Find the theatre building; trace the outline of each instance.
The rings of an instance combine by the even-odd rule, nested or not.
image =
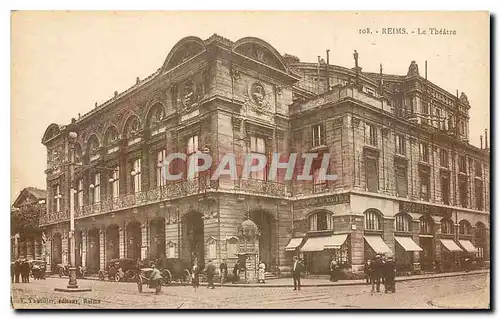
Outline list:
[[[321,60],[316,63],[306,63],[291,55],[282,55],[268,43],[258,38],[247,37],[234,42],[214,34],[206,40],[187,36],[174,46],[159,69],[145,79],[137,78],[135,84],[76,119],[77,137],[68,135],[69,124],[50,124],[41,140],[47,149],[47,212],[41,219],[46,235],[45,251],[51,264],[66,263],[73,252],[77,263],[86,266],[91,273],[103,269],[106,261],[115,258],[154,259],[158,257],[178,258],[190,263],[195,256],[201,261],[227,259],[229,268],[245,255],[247,268],[252,271],[260,259],[267,265],[267,271],[276,274],[289,272],[293,255],[302,255],[311,273],[326,272],[330,259],[335,257],[346,271],[362,271],[365,260],[377,253],[394,254],[400,269],[416,270],[423,269],[433,270],[435,266],[452,269],[463,256],[476,256],[482,261],[489,261],[489,162],[490,154],[487,141],[479,148],[469,144],[469,103],[465,94],[452,94],[421,77],[416,62],[411,62],[406,75],[362,72],[356,52],[353,68],[330,65]],[[279,170],[277,179],[272,181],[267,170],[255,172],[248,178],[209,180],[224,154],[236,154],[237,173],[240,178],[245,154],[258,152],[272,161],[272,153],[318,153],[312,164],[312,181],[285,181],[285,170]],[[176,151],[191,156],[197,153],[209,154],[213,160],[211,169],[188,178],[185,161],[170,162],[172,170],[186,177],[178,181],[166,181],[161,173],[165,158]],[[70,202],[74,202],[76,251],[69,251]],[[324,156],[329,156],[328,174],[338,176],[335,180],[322,181],[318,172]],[[305,160],[299,159],[296,168],[303,168]],[[75,201],[69,201],[72,189]]]

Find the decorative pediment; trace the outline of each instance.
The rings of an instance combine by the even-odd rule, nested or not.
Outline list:
[[[163,71],[167,71],[172,69],[178,65],[183,63],[205,50],[205,45],[202,39],[195,37],[191,36],[182,39],[174,46],[167,57],[163,66]]]
[[[277,50],[273,48],[270,44],[262,40],[257,38],[248,37],[239,40],[234,44],[233,49],[234,51],[243,55],[249,58],[270,66],[281,71],[288,72],[287,68],[282,57]]]

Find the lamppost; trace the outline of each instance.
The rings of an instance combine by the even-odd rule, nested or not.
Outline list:
[[[74,182],[75,178],[74,174],[75,157],[74,159],[75,144],[78,137],[79,129],[75,119],[73,118],[67,129],[68,133],[69,153],[69,175],[70,179],[69,184],[70,222],[69,240],[70,248],[70,256],[69,281],[66,289],[55,288],[56,291],[74,292],[91,291],[91,288],[78,288],[76,269],[76,258],[75,235],[75,220],[74,201],[75,187]]]

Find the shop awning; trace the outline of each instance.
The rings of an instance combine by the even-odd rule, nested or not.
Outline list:
[[[393,255],[393,252],[383,240],[380,236],[364,236],[364,237],[366,241],[374,251],[378,254],[386,254]]]
[[[286,247],[285,246],[285,251],[293,251],[302,243],[303,239],[303,237],[299,237],[301,238],[294,238],[290,239],[290,240]]]
[[[402,246],[405,251],[410,251],[408,252],[415,251],[422,251],[423,249],[416,244],[411,237],[407,237],[395,236],[395,240]]]
[[[321,251],[325,249],[339,249],[340,247],[345,241],[347,237],[347,234],[338,234],[340,235],[335,235],[316,237],[309,237],[306,242],[301,249],[301,251]]]
[[[458,246],[452,239],[440,239],[441,243],[445,246],[445,248],[451,252],[461,252],[464,250]]]
[[[468,252],[471,253],[475,253],[477,252],[477,248],[468,240],[459,240],[460,245]]]

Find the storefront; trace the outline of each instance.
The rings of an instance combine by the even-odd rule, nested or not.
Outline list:
[[[377,255],[393,256],[394,255],[392,251],[389,247],[384,241],[381,236],[375,235],[364,235],[365,243],[365,260],[372,259]]]
[[[313,274],[325,274],[329,273],[329,266],[333,257],[341,268],[348,267],[349,255],[349,248],[347,240],[348,234],[338,234],[336,235],[318,236],[310,235],[309,234],[304,244],[300,249],[304,256],[306,263],[307,272]]]
[[[452,239],[440,239],[442,250],[441,258],[440,262],[438,266],[440,271],[450,271],[457,270],[459,261],[460,255],[464,250],[458,246],[458,244]]]
[[[416,265],[414,265],[414,257],[415,253],[423,251],[423,250],[411,237],[401,236],[395,236],[394,238],[396,243],[395,248],[396,254],[395,258],[397,270],[403,270],[410,271],[416,269]]]

